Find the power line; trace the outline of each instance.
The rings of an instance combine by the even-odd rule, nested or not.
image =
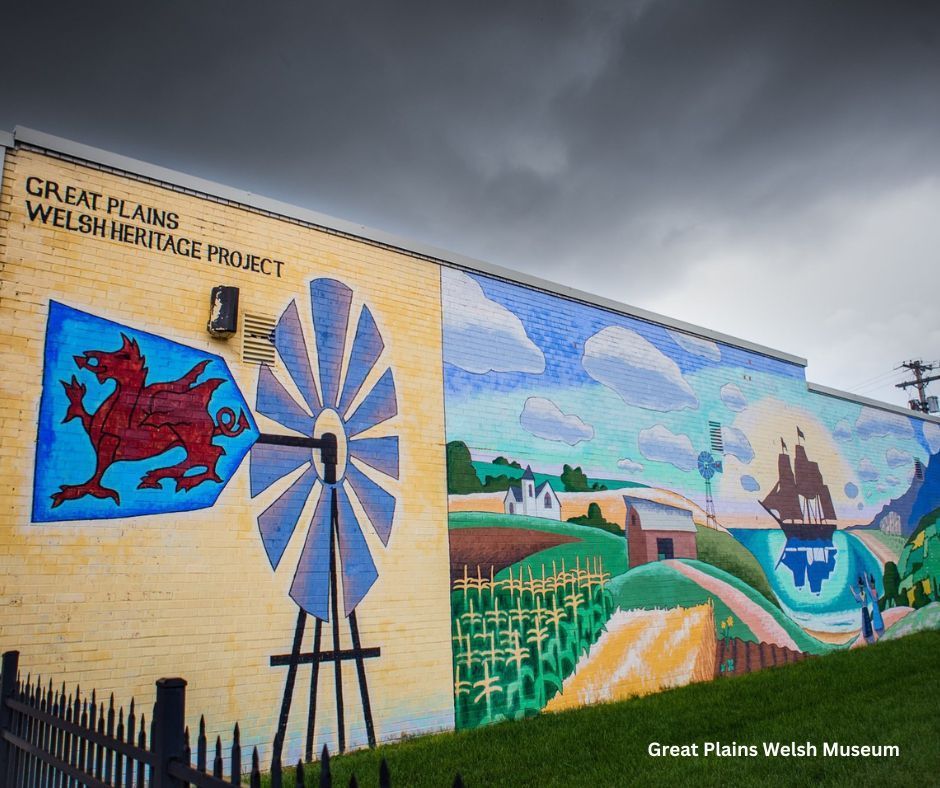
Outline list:
[[[896,371],[890,370],[866,379],[854,384],[849,389],[853,390],[861,388],[866,388],[873,384],[876,384],[894,376]]]

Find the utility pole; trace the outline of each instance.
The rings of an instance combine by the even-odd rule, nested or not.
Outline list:
[[[940,375],[924,376],[935,368],[935,364],[925,364],[919,359],[902,363],[900,367],[910,370],[914,375],[914,380],[909,380],[896,384],[897,388],[905,389],[909,387],[916,387],[918,394],[918,398],[909,401],[910,409],[925,413],[935,412],[937,408],[936,397],[927,398],[926,393],[926,388],[929,383],[940,379]]]

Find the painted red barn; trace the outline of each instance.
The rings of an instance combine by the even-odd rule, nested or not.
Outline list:
[[[696,528],[689,510],[675,506],[632,496],[623,496],[626,507],[626,523],[628,562],[630,568],[659,560],[678,558],[697,559]]]

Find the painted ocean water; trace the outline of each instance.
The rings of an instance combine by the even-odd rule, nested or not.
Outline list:
[[[732,533],[760,562],[783,609],[796,623],[807,629],[829,632],[847,632],[858,630],[861,625],[860,605],[852,594],[852,587],[863,572],[873,575],[878,593],[882,593],[882,571],[879,563],[867,548],[853,535],[840,531],[835,532],[831,540],[790,540],[780,529],[731,529]]]

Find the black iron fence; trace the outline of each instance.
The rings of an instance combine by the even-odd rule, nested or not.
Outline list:
[[[40,679],[20,678],[17,651],[4,652],[0,677],[0,788],[13,788],[227,788],[242,786],[245,775],[250,788],[260,788],[262,783],[257,746],[253,749],[250,768],[244,773],[238,723],[234,728],[228,760],[224,758],[221,737],[216,738],[210,772],[205,719],[201,717],[194,762],[189,730],[185,723],[185,679],[166,678],[156,681],[156,700],[149,722],[131,700],[126,715],[123,705],[116,710],[113,694],[106,705],[96,697],[95,691],[82,697],[80,687],[67,694],[65,685],[55,689],[51,681],[45,687]],[[313,767],[300,761],[293,767],[284,769],[276,755],[269,776],[269,788],[281,788],[288,771],[296,788],[314,788]],[[332,788],[330,756],[324,745],[316,784],[323,788]],[[379,786],[386,788],[392,785],[387,763],[383,758],[379,768]],[[458,773],[453,782],[454,788],[462,788],[463,781]],[[359,785],[354,774],[348,785]]]

